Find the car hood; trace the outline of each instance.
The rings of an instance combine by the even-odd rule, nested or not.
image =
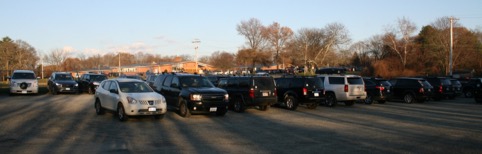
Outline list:
[[[228,93],[224,90],[219,88],[213,87],[206,87],[194,88],[193,87],[185,89],[193,93],[206,94],[211,94]]]
[[[77,82],[76,81],[68,80],[59,80],[55,81],[55,83],[62,84],[77,84]]]
[[[160,100],[164,97],[162,95],[155,92],[148,92],[146,93],[125,93],[126,96],[133,98],[137,100]]]

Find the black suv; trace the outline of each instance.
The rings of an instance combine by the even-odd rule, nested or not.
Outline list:
[[[473,79],[474,84],[473,95],[475,99],[476,103],[482,103],[482,79],[480,78],[476,78],[478,79]]]
[[[452,99],[455,97],[455,93],[451,83],[450,79],[443,77],[425,77],[425,81],[426,79],[433,87],[432,98],[436,101],[438,101],[444,98],[448,98]]]
[[[273,77],[263,76],[237,76],[235,77],[221,78],[219,81],[218,87],[224,89],[228,92],[230,97],[229,102],[230,108],[237,112],[243,112],[246,108],[251,107],[259,107],[259,109],[264,111],[269,109],[270,106],[277,103],[276,89]]]
[[[388,100],[391,93],[390,94],[390,89],[391,85],[387,80],[378,78],[363,78],[365,84],[365,88],[367,93],[367,96],[365,100],[363,101],[367,104],[372,104],[374,100],[381,104],[385,103]]]
[[[213,112],[220,116],[225,115],[227,111],[229,95],[225,90],[215,87],[212,84],[206,77],[198,75],[188,74],[165,74],[161,85],[159,85],[160,92],[166,99],[168,106],[179,110],[179,114],[183,117],[188,117],[192,114],[207,114]]]
[[[422,78],[418,78],[400,77],[401,78],[396,78],[392,79],[389,81],[392,86],[391,87],[391,95],[390,99],[400,99],[404,101],[406,103],[413,103],[415,100],[421,103],[422,103],[426,100],[431,97],[431,92],[432,94],[433,88],[428,81]]]
[[[96,89],[102,81],[107,79],[107,76],[106,76],[102,74],[83,74],[78,81],[79,85],[80,92],[87,92],[90,94],[94,94]]]
[[[469,80],[462,83],[462,91],[465,97],[468,98],[473,97],[474,94],[473,93],[476,88],[477,83],[480,81],[477,81],[481,79],[478,78],[471,78],[473,79],[469,79]]]
[[[277,89],[279,104],[291,110],[295,110],[300,105],[306,105],[310,109],[315,109],[320,102],[325,99],[325,94],[324,87],[323,83],[320,78],[314,77],[282,77],[280,78],[276,78],[275,80],[277,84]]]
[[[79,88],[78,84],[73,78],[71,74],[72,73],[64,72],[55,72],[53,73],[52,73],[48,81],[48,88],[51,94],[55,95],[61,92],[64,93],[74,93],[78,94],[79,92]]]

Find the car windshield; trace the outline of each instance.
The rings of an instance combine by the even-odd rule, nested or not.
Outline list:
[[[119,85],[121,92],[128,93],[140,93],[153,92],[153,91],[146,83],[142,82],[119,82]]]
[[[32,73],[14,73],[12,77],[12,79],[35,79],[35,75]]]
[[[182,77],[180,78],[180,82],[183,88],[184,87],[214,87],[212,83],[205,77],[197,76],[191,76],[187,77]]]
[[[69,74],[59,74],[55,75],[55,80],[73,80],[72,76]]]
[[[107,79],[107,77],[103,75],[92,75],[91,78],[92,81],[102,81]]]

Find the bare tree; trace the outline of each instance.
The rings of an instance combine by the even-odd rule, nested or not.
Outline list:
[[[48,54],[44,56],[44,60],[51,65],[54,65],[56,70],[59,70],[63,68],[59,66],[64,62],[67,57],[67,51],[60,49],[55,49],[51,51],[50,54]]]
[[[322,30],[323,38],[321,44],[322,45],[318,52],[314,58],[314,60],[318,60],[321,65],[323,63],[325,59],[328,52],[333,51],[335,47],[349,43],[351,40],[349,37],[348,33],[350,33],[348,31],[343,24],[337,23],[331,23],[333,24],[329,24]]]
[[[221,71],[227,71],[225,70],[231,69],[235,66],[233,62],[235,59],[234,54],[229,53],[225,51],[217,51],[213,53],[212,53],[210,58],[209,59],[209,64],[210,64],[219,69],[221,69]]]
[[[396,53],[399,58],[402,65],[403,69],[405,69],[407,62],[407,57],[410,53],[412,51],[410,48],[413,43],[411,36],[414,32],[415,32],[416,28],[415,24],[408,19],[404,17],[400,19],[398,19],[398,24],[396,28],[394,28],[388,29],[386,34],[385,35],[385,40],[386,38],[388,44],[387,45]]]
[[[264,59],[260,59],[262,58],[266,58],[265,53],[261,52],[264,48],[266,45],[266,40],[263,36],[262,34],[263,26],[259,20],[254,18],[249,19],[251,20],[245,21],[241,21],[241,23],[237,25],[237,30],[239,34],[239,35],[243,35],[246,39],[248,47],[249,50],[252,51],[252,55],[257,58],[252,58],[251,61],[252,69],[254,69],[256,62],[260,62],[260,61],[264,64],[266,64],[268,60]]]
[[[286,42],[290,40],[294,34],[292,30],[288,27],[281,27],[279,23],[275,22],[273,24],[268,26],[268,27],[263,28],[263,37],[270,43],[271,47],[275,52],[275,56],[274,60],[276,64],[276,68],[279,69],[279,61],[280,59],[279,55],[285,46]]]

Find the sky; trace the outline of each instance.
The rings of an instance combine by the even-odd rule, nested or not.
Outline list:
[[[80,1],[65,0],[0,0],[0,37],[9,37],[14,40],[24,40],[42,54],[47,54],[53,50],[64,49],[73,57],[122,52],[128,52],[132,54],[139,52],[168,56],[177,55],[190,55],[194,57],[196,53],[195,46],[192,42],[196,39],[200,40],[199,47],[197,52],[199,56],[208,56],[217,51],[226,51],[234,54],[245,45],[245,38],[236,31],[236,26],[242,22],[254,18],[260,20],[265,27],[276,21],[282,26],[290,27],[295,33],[302,28],[322,28],[328,24],[335,23],[342,23],[348,31],[352,42],[362,41],[376,35],[383,34],[387,26],[396,25],[398,19],[404,17],[415,23],[417,27],[417,33],[423,26],[431,24],[439,18],[447,16],[452,16],[458,18],[458,23],[469,29],[482,29],[482,1],[478,0],[329,0],[221,0],[87,0]]]

